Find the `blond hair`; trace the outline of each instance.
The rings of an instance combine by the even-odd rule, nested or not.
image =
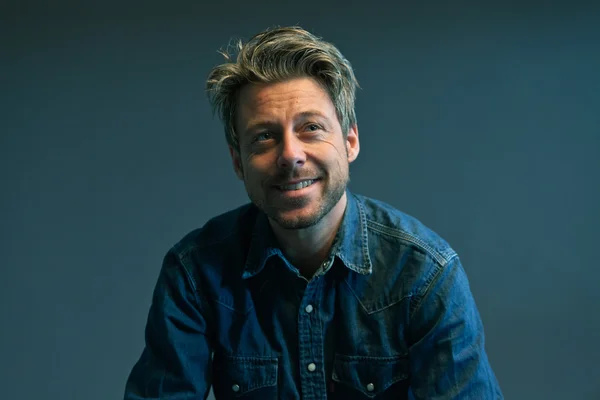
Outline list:
[[[242,86],[251,83],[273,83],[299,77],[310,77],[316,80],[328,93],[334,105],[344,136],[356,122],[354,103],[358,84],[350,63],[333,44],[329,43],[297,26],[268,29],[254,36],[245,44],[240,40],[233,46],[237,56],[234,62],[234,55],[225,51],[221,51],[227,62],[213,68],[208,77],[206,87],[213,113],[218,112],[223,123],[228,144],[239,151],[239,142],[235,127],[235,116],[239,91]]]

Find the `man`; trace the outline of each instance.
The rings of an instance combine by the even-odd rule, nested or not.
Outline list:
[[[458,256],[446,242],[415,219],[379,201],[348,191],[349,165],[358,157],[360,146],[354,104],[357,83],[351,65],[334,46],[295,26],[264,31],[239,47],[237,60],[230,58],[211,72],[207,85],[211,103],[223,120],[234,170],[245,186],[251,203],[216,217],[187,235],[166,253],[146,325],[146,347],[127,380],[125,399],[205,399],[212,385],[216,398],[289,399],[499,399],[502,395],[485,353],[483,327]]]

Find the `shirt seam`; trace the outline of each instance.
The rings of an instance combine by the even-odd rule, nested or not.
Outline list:
[[[372,220],[367,220],[368,227],[373,231],[408,242],[416,246],[427,254],[443,267],[453,259],[456,253],[450,247],[446,255],[443,253],[435,249],[420,238],[405,231],[393,228],[387,226]]]
[[[360,298],[356,293],[348,281],[344,278],[344,282],[362,308],[364,312],[368,315],[372,315],[380,312],[401,302],[416,296],[412,293],[408,293],[395,301],[391,302],[391,303],[379,308],[374,308],[373,310],[369,310],[360,299]]]
[[[198,247],[194,245],[178,253],[175,253],[179,262],[180,266],[184,273],[185,278],[188,284],[193,291],[193,295],[199,310],[207,319],[206,311],[207,309],[206,304],[208,304],[208,299],[203,295],[199,291],[197,282],[193,275],[190,271],[188,267],[188,258],[191,251],[197,249]]]
[[[412,321],[413,318],[422,305],[422,301],[429,292],[434,283],[438,281],[442,275],[442,271],[457,258],[456,253],[445,265],[439,264],[435,264],[435,268],[429,273],[425,282],[422,286],[418,293],[415,297],[415,305],[411,309],[411,314],[409,317],[409,321]]]

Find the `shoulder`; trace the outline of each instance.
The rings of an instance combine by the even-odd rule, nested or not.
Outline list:
[[[193,288],[197,290],[207,289],[205,285],[212,287],[218,287],[222,284],[224,279],[233,279],[237,276],[241,277],[242,271],[249,246],[258,211],[254,205],[249,203],[211,218],[202,226],[187,233],[169,249],[168,253],[175,257]]]
[[[437,281],[447,273],[451,273],[455,268],[458,257],[448,242],[418,219],[405,213],[388,203],[359,194],[352,194],[357,205],[361,220],[364,225],[363,232],[371,268],[370,274],[360,276],[356,274],[350,275],[348,281],[353,293],[367,312],[374,313],[407,299],[411,314]]]
[[[447,241],[417,218],[403,212],[386,202],[358,194],[353,194],[365,215],[369,236],[373,236],[380,240],[408,247],[415,251],[422,253],[443,267],[452,260],[457,254]]]
[[[246,236],[250,235],[257,215],[257,209],[250,203],[249,203],[213,217],[206,221],[204,225],[187,233],[177,242],[173,246],[173,250],[179,257],[184,257],[190,253],[223,246],[238,242]]]

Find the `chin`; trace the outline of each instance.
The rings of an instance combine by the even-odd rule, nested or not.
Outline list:
[[[269,215],[270,219],[271,219],[281,227],[285,229],[303,229],[311,227],[315,225],[320,222],[323,216],[316,212],[306,213],[287,213],[275,212],[274,215]]]

